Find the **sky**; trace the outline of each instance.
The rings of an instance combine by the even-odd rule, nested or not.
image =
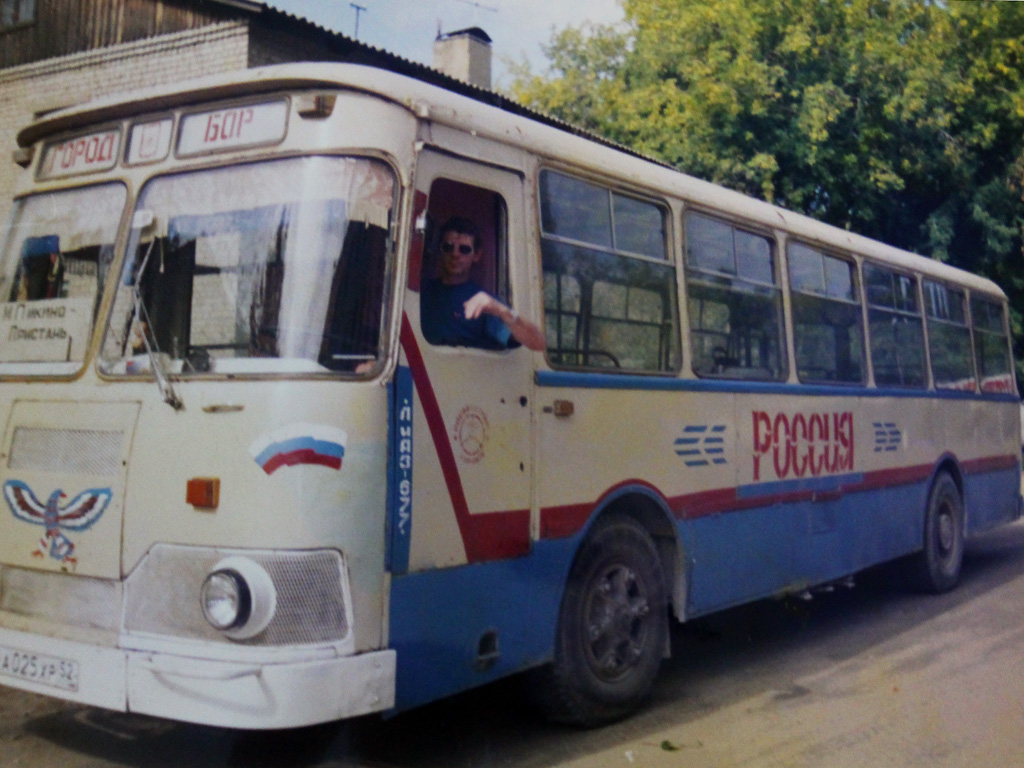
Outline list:
[[[543,71],[546,63],[540,46],[549,42],[553,31],[590,21],[596,24],[613,24],[624,19],[620,0],[265,0],[268,4],[352,37],[356,36],[357,5],[365,9],[358,12],[358,40],[430,66],[432,57],[432,45],[439,27],[445,32],[476,26],[482,28],[492,39],[494,86],[501,87],[509,85],[505,61],[518,62],[526,57],[535,72]]]

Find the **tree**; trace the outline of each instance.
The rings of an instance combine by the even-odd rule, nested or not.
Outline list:
[[[547,49],[551,67],[539,76],[520,66],[511,85],[515,98],[646,153],[687,172],[906,249],[945,261],[992,278],[1010,294],[1019,372],[1024,375],[1024,282],[1020,262],[1024,221],[1024,4],[993,2],[923,2],[919,0],[780,0],[762,4],[734,0],[624,0],[624,26],[569,28],[555,35]]]

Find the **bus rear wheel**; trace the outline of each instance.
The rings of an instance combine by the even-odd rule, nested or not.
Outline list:
[[[570,573],[560,611],[553,663],[540,672],[538,697],[549,719],[590,728],[625,716],[639,707],[650,693],[666,644],[668,628],[666,589],[658,555],[649,533],[631,517],[613,516],[598,522],[583,544]]]
[[[908,562],[909,575],[914,586],[923,592],[940,593],[948,591],[958,584],[963,557],[965,540],[964,529],[964,507],[958,486],[948,473],[942,471],[936,478],[929,495],[924,528],[924,548]]]

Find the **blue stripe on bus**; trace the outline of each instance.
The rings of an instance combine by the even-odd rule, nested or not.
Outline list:
[[[929,477],[919,482],[851,493],[824,502],[811,500],[771,505],[680,522],[679,528],[690,562],[719,563],[721,568],[691,568],[689,574],[688,615],[699,616],[773,594],[798,585],[808,586],[833,580],[920,549],[927,496],[932,481]],[[963,492],[969,533],[978,533],[1011,521],[1015,517],[1014,500],[1019,492],[1020,474],[1018,468],[965,475]],[[841,479],[848,482],[856,476],[846,474]]]
[[[386,568],[394,573],[405,573],[408,569],[411,536],[412,518],[412,409],[414,405],[412,374],[407,366],[398,366],[393,381],[389,383],[389,420],[386,517]],[[403,429],[407,431],[406,435],[401,434]]]
[[[966,399],[1002,402],[1019,402],[1018,396],[1011,393],[991,393],[981,394],[951,390],[922,390],[895,388],[869,388],[855,385],[843,386],[755,381],[669,378],[670,377],[562,371],[537,371],[534,378],[539,387],[553,387],[628,390],[714,392],[760,394],[777,394],[799,396],[855,397],[878,397],[961,400]]]
[[[571,537],[534,541],[529,554],[519,558],[395,575],[391,581],[389,646],[397,651],[396,710],[402,710],[489,682],[550,660],[565,580],[578,547],[587,530],[585,526]],[[920,549],[930,477],[916,482],[861,491],[823,502],[810,500],[783,504],[768,502],[756,508],[675,521],[687,564],[687,618],[693,618],[741,603],[840,578],[880,562]],[[975,473],[964,476],[964,496],[970,532],[979,532],[1014,519],[1020,479],[1019,466],[1008,469]],[[479,663],[480,638],[490,631],[496,634],[499,654],[492,664]],[[836,478],[799,481],[818,488],[819,482],[853,482],[860,475],[853,473]]]
[[[392,544],[395,510],[397,479],[394,458],[396,454],[397,439],[396,432],[395,382],[390,380],[387,385],[388,419],[386,484],[385,507],[385,569],[389,571],[393,569],[393,549]]]
[[[401,711],[470,688],[549,661],[553,655],[553,642],[562,592],[580,535],[571,538],[534,542],[531,552],[524,557],[409,573],[391,579],[389,646],[397,652],[396,711]],[[481,637],[490,632],[496,637],[498,654],[491,664],[478,659]]]

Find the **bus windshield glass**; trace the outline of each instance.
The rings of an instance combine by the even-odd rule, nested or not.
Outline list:
[[[332,157],[305,157],[172,175],[154,179],[143,189],[134,214],[128,251],[103,349],[102,369],[109,374],[289,374],[370,372],[380,358],[395,182],[389,167],[375,160]]]
[[[126,188],[120,184],[110,184],[39,194],[16,200],[7,231],[3,235],[0,261],[0,373],[58,375],[75,373],[84,362],[105,278],[114,254],[114,243],[126,200]]]

